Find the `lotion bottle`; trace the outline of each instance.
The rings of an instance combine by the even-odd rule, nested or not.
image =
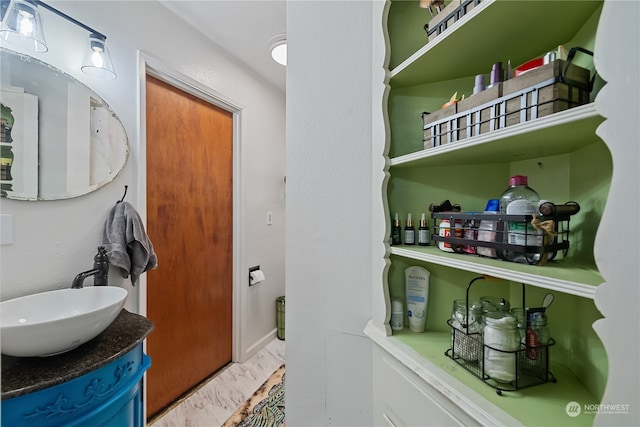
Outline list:
[[[417,266],[413,266],[405,269],[405,281],[406,301],[408,320],[408,325],[410,330],[416,332],[424,332],[426,327],[426,314],[428,298],[430,272],[422,267]]]

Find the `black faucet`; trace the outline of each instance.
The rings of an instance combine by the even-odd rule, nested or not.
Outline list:
[[[98,246],[98,252],[94,258],[94,262],[93,269],[80,273],[73,280],[71,287],[73,289],[79,289],[83,287],[83,283],[86,278],[90,276],[94,276],[94,286],[108,286],[108,276],[109,266],[108,257],[104,246]]]

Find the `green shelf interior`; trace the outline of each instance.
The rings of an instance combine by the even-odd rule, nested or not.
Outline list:
[[[490,72],[493,63],[500,61],[506,66],[509,59],[514,68],[563,44],[568,48],[578,46],[589,48],[583,44],[575,44],[572,40],[581,30],[586,22],[593,27],[594,14],[602,5],[602,1],[558,1],[550,4],[527,0],[483,0],[475,17],[453,25],[438,37],[428,42],[423,26],[430,18],[427,11],[419,7],[419,1],[393,1],[389,13],[388,26],[391,54],[390,60],[391,86],[395,88],[450,80]]]
[[[593,250],[597,229],[601,220],[610,185],[613,168],[610,152],[602,141],[596,140],[588,145],[571,153],[517,161],[476,164],[422,166],[393,168],[387,188],[387,199],[389,203],[390,224],[396,212],[404,225],[409,212],[415,218],[420,218],[422,213],[429,214],[428,205],[449,199],[452,203],[460,204],[463,212],[483,212],[488,199],[500,198],[507,185],[509,176],[524,175],[528,177],[529,186],[538,192],[540,198],[559,203],[571,201],[578,202],[581,208],[579,212],[571,217],[569,224],[570,230],[569,236],[570,248],[564,261],[570,261],[552,272],[558,275],[579,273],[573,266],[595,266]],[[585,282],[592,283],[599,278],[595,277]],[[567,268],[567,273],[560,273],[561,268]],[[434,225],[431,219],[428,224]]]
[[[550,347],[551,366],[550,370],[557,379],[556,383],[547,383],[516,391],[505,391],[500,397],[493,389],[471,374],[444,354],[450,343],[450,334],[446,332],[434,332],[416,333],[405,329],[394,334],[395,338],[410,347],[423,357],[435,364],[443,370],[486,399],[518,420],[524,425],[537,426],[578,426],[593,425],[595,415],[583,411],[576,417],[569,417],[565,411],[567,403],[575,401],[583,405],[596,404],[601,401],[591,393],[587,389],[571,371],[564,366],[553,363],[554,347]]]
[[[553,366],[552,372],[556,375],[556,371],[566,373],[570,379],[570,384],[580,383],[580,394],[588,394],[590,399],[583,403],[597,403],[604,392],[608,370],[608,364],[605,349],[592,327],[593,323],[602,317],[592,299],[552,291],[555,297],[553,303],[547,309],[550,333],[556,342],[550,349],[550,361]],[[404,270],[410,266],[418,265],[427,269],[430,273],[430,285],[427,306],[427,332],[423,334],[412,333],[407,329],[400,331],[393,331],[393,336],[405,341],[405,336],[414,337],[406,340],[406,344],[421,354],[425,352],[428,359],[435,362],[458,365],[450,359],[443,356],[450,344],[449,338],[450,332],[447,321],[450,317],[454,299],[465,299],[467,284],[479,274],[444,266],[392,256],[392,264],[389,270],[389,290],[391,298],[405,301],[406,295],[404,289]],[[522,307],[522,283],[496,279],[476,281],[470,288],[470,300],[476,300],[485,295],[503,297],[509,301],[512,307]],[[530,307],[540,306],[545,295],[551,291],[537,287],[525,285],[525,306]],[[492,390],[471,374],[460,368],[470,378],[480,383],[485,388]],[[536,388],[549,385],[531,387],[521,392],[528,396]],[[431,340],[432,335],[437,338],[438,334],[446,334],[447,340]],[[409,322],[405,317],[405,327]],[[559,377],[559,385],[564,381]]]

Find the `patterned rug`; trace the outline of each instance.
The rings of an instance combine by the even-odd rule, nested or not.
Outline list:
[[[283,364],[260,387],[221,427],[285,427],[285,408],[284,395],[285,365]]]

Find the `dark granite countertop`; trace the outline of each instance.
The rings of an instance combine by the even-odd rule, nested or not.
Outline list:
[[[53,356],[43,357],[11,357],[3,354],[1,358],[1,396],[2,400],[13,398],[40,390],[66,382],[100,368],[114,361],[127,353],[139,344],[153,329],[153,322],[145,317],[131,313],[123,309],[113,323],[99,335],[90,341],[68,352]]]

